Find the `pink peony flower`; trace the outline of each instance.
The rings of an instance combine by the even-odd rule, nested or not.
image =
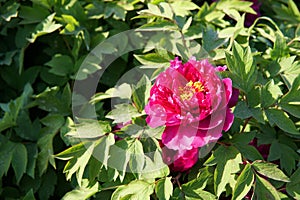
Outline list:
[[[169,68],[158,76],[150,92],[150,98],[145,110],[148,115],[146,119],[149,126],[154,127],[165,125],[166,127],[162,135],[162,142],[167,148],[176,152],[178,162],[174,159],[174,169],[185,169],[190,167],[177,167],[177,162],[180,166],[184,163],[186,156],[185,152],[192,151],[209,143],[217,141],[222,135],[222,130],[227,131],[232,125],[234,117],[228,104],[232,95],[232,82],[230,78],[220,79],[216,72],[220,69],[215,68],[206,60],[197,61],[193,58],[184,64],[176,57],[170,64]],[[195,162],[187,162],[187,166],[191,167],[190,164]]]

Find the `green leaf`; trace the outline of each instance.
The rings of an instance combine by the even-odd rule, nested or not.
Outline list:
[[[223,146],[220,146],[213,154],[216,160],[217,166],[214,175],[214,184],[215,194],[219,197],[223,191],[224,191],[226,186],[230,181],[234,175],[235,173],[239,172],[240,169],[239,164],[242,163],[242,159],[241,155],[238,150],[234,147],[232,146],[227,147]]]
[[[20,110],[27,104],[33,92],[33,90],[30,84],[26,84],[23,91],[22,95],[13,101],[12,101],[7,104],[0,104],[1,109],[5,111],[5,113],[3,117],[0,121],[0,132],[6,129],[17,125],[17,119],[19,115]]]
[[[110,148],[111,146],[115,144],[115,141],[114,136],[111,132],[110,134],[104,136],[97,141],[96,144],[93,155],[96,159],[100,161],[107,170],[108,160],[111,155],[109,154]]]
[[[276,38],[273,49],[272,50],[270,54],[272,59],[275,60],[276,60],[282,57],[287,57],[289,54],[289,48],[287,46],[286,41],[284,37],[282,37],[282,35],[277,32],[276,33]]]
[[[207,183],[211,177],[209,177],[213,175],[206,173],[201,173],[200,171],[200,175],[197,178],[182,185],[182,190],[185,195],[186,199],[204,199],[202,200],[211,199],[216,199],[215,195],[211,194],[210,192],[204,191],[205,186],[206,188]]]
[[[295,199],[300,199],[300,186],[299,188],[300,182],[300,168],[298,168],[290,178],[290,182],[288,184],[287,182],[286,189],[287,193]]]
[[[38,24],[33,32],[29,38],[26,39],[31,43],[34,43],[37,38],[43,35],[54,32],[62,26],[61,24],[57,24],[54,22],[53,21],[55,14],[56,13],[54,13],[50,15],[45,19]]]
[[[263,160],[263,158],[259,151],[253,146],[252,145],[242,144],[234,144],[235,147],[240,151],[243,156],[249,160],[253,161],[258,160]]]
[[[274,84],[274,80],[271,80],[263,86],[261,92],[261,99],[262,107],[266,107],[270,106],[275,103],[282,94],[280,87],[278,85]]]
[[[60,88],[56,86],[54,87],[45,89],[43,92],[35,96],[35,101],[34,103],[38,105],[40,109],[53,113],[59,114],[62,115],[67,115],[71,112],[70,108],[71,102],[71,95],[69,85],[67,84],[64,89],[64,90],[60,92]],[[66,93],[68,93],[69,98],[66,98]]]
[[[214,29],[209,29],[203,32],[203,42],[202,44],[204,49],[209,52],[219,47],[226,42],[226,39],[218,37],[218,33],[214,31],[212,30]]]
[[[168,67],[170,65],[169,63],[171,59],[170,57],[165,57],[169,55],[164,55],[164,56],[157,53],[147,53],[149,54],[141,55],[134,55],[135,58],[141,63],[149,68],[155,68]]]
[[[83,154],[78,157],[75,157],[70,160],[65,166],[64,171],[65,174],[66,172],[66,179],[69,180],[70,180],[73,174],[76,173],[76,179],[79,186],[81,186],[83,175],[84,172],[90,158],[93,152],[95,145],[94,143],[88,143],[90,144],[85,144],[87,145],[86,150]]]
[[[72,57],[66,56],[68,55],[55,54],[49,62],[48,62],[44,64],[51,67],[52,68],[48,71],[56,75],[61,76],[67,76],[73,73],[74,71],[74,64],[71,58]]]
[[[239,176],[236,183],[234,190],[233,189],[232,199],[236,200],[240,200],[244,198],[250,190],[254,181],[254,174],[249,163],[248,162]]]
[[[293,56],[286,58],[282,58],[280,62],[279,63],[281,68],[281,72],[283,73],[280,74],[285,83],[289,89],[290,89],[296,78],[299,76],[300,72],[300,62],[298,61],[294,61],[296,57],[294,56]],[[286,60],[289,62],[284,62]]]
[[[167,177],[163,179],[160,179],[157,183],[155,187],[155,192],[159,200],[169,200],[173,192],[173,185],[171,181],[171,177]]]
[[[143,76],[137,84],[136,86],[133,86],[133,89],[132,98],[135,105],[138,109],[140,112],[144,110],[144,108],[147,103],[150,96],[151,83],[147,76],[143,75]]]
[[[115,145],[112,145],[109,152],[108,165],[109,167],[119,171],[119,177],[121,181],[122,181],[125,175],[127,166],[130,158],[130,155],[127,149],[130,143],[134,140],[130,139],[125,139],[116,142]]]
[[[115,109],[114,109],[107,114],[106,117],[107,118],[115,120],[112,122],[114,123],[125,123],[131,120],[132,120],[132,118],[141,116],[142,114],[139,113],[136,108],[129,104],[117,104],[119,105],[115,105]]]
[[[0,155],[0,178],[1,176],[1,179],[4,174],[6,175],[10,166],[12,159],[16,143],[11,142],[6,138],[4,136],[0,135]]]
[[[54,168],[56,167],[55,162],[53,155],[53,139],[57,133],[61,126],[63,126],[64,122],[64,118],[62,116],[54,115],[49,115],[44,118],[40,121],[47,127],[42,128],[41,131],[41,136],[38,141],[37,143],[40,150],[40,151],[38,155],[38,164],[39,174],[40,176],[46,171],[48,166],[48,161]]]
[[[293,122],[284,111],[271,108],[270,108],[264,112],[266,112],[266,115],[271,125],[276,124],[279,128],[288,133],[296,136],[300,136],[300,134],[298,130],[296,128]]]
[[[81,185],[73,190],[65,194],[62,198],[62,200],[71,200],[84,199],[88,199],[92,196],[98,192],[98,188],[99,186],[98,182],[91,187],[89,185],[89,181],[87,179],[83,179]]]
[[[46,173],[42,176],[41,184],[38,192],[39,198],[40,199],[48,199],[52,196],[53,196],[55,189],[55,187],[57,183],[57,174],[55,170],[53,169],[48,169]]]
[[[145,181],[139,180],[138,180],[130,182],[128,185],[121,186],[116,189],[111,198],[111,200],[129,199],[144,200],[150,200],[150,195],[153,193],[155,185],[153,183],[149,183]]]
[[[231,72],[231,76],[230,76],[232,79],[234,84],[239,88],[247,93],[251,91],[255,83],[257,75],[256,67],[252,56],[250,47],[248,45],[248,48],[244,48],[236,42],[235,41],[232,50],[232,55],[231,55],[227,52],[225,52],[227,65],[230,72]]]
[[[155,153],[147,154],[145,157],[145,163],[144,168],[141,175],[141,178],[148,179],[159,178],[168,176],[170,172],[169,168],[164,162],[162,158],[162,154],[160,150],[156,149],[154,152]]]
[[[256,175],[256,180],[255,191],[254,195],[255,199],[265,199],[276,200],[280,200],[280,196],[279,195],[275,188],[266,180],[262,178],[261,177]]]
[[[252,165],[255,170],[260,174],[272,179],[275,180],[286,182],[289,182],[289,178],[279,169],[276,167],[279,167],[275,164],[266,162],[255,161]]]
[[[82,142],[70,147],[67,149],[55,155],[55,159],[56,158],[63,160],[69,160],[73,158],[74,157],[78,157],[83,154],[86,149],[85,147],[85,143]]]
[[[79,123],[74,125],[75,130],[72,130],[66,134],[65,135],[65,136],[69,136],[75,138],[97,138],[102,136],[105,134],[110,132],[111,131],[111,127],[109,122],[107,121],[100,121],[92,119],[78,119]]]
[[[137,174],[141,173],[143,168],[144,168],[145,161],[143,147],[142,143],[137,139],[135,139],[131,144],[130,142],[128,149],[127,147],[127,152],[128,152],[130,157],[129,160],[129,166],[132,173],[137,173]]]
[[[173,31],[178,29],[178,27],[173,23],[169,21],[163,20],[162,21],[158,21],[152,22],[145,24],[138,28],[138,30],[147,31]]]
[[[300,77],[298,74],[298,76],[294,81],[291,88],[290,88],[289,92],[284,95],[280,101],[279,105],[286,111],[298,118],[300,118]]]
[[[2,18],[6,21],[10,21],[12,17],[13,18],[14,18],[18,16],[18,10],[20,6],[20,4],[12,0],[8,0],[10,1],[6,1],[4,5],[1,5],[1,7],[0,11],[1,15],[0,14],[1,18]]]
[[[123,99],[130,99],[132,92],[130,85],[126,83],[124,83],[120,85],[113,88],[108,89],[105,93],[98,93],[96,94],[92,97],[90,102],[94,104],[105,99],[109,98],[113,98],[117,97]]]
[[[30,177],[34,179],[35,177],[35,173],[36,165],[38,154],[38,149],[36,144],[26,144],[27,153],[27,157],[28,159],[26,172]]]
[[[36,4],[33,4],[32,7],[28,6],[21,6],[20,12],[19,13],[19,17],[23,18],[23,20],[19,23],[24,24],[38,23],[40,22],[44,19],[50,14],[48,10],[46,8]]]
[[[30,189],[22,199],[23,200],[35,200],[35,195],[34,197],[33,189]]]
[[[299,155],[296,153],[294,149],[293,149],[289,146],[285,144],[280,143],[276,140],[274,140],[271,145],[270,148],[268,159],[269,161],[280,160],[280,165],[283,170],[285,170],[286,173],[290,175],[295,168],[296,166],[296,160],[300,159],[299,158]]]
[[[252,116],[252,115],[251,111],[247,105],[248,104],[244,101],[239,101],[237,105],[235,107],[234,112],[234,116],[239,118],[242,119],[246,119]]]
[[[41,125],[38,119],[35,119],[32,123],[31,121],[28,113],[24,111],[21,111],[17,119],[17,126],[15,129],[17,135],[24,139],[26,139],[32,141],[36,141],[39,137],[41,126]]]
[[[14,170],[16,177],[17,183],[19,183],[23,175],[26,171],[27,163],[28,162],[27,153],[26,147],[22,144],[21,143],[17,143],[17,144],[15,147],[12,157],[12,166]]]
[[[194,3],[190,1],[174,1],[171,5],[173,10],[175,14],[175,15],[179,16],[184,17],[188,15],[189,15],[191,10],[199,9],[199,6],[198,6]]]

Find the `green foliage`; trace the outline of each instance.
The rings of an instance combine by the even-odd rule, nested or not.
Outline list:
[[[299,199],[300,159],[300,125],[299,121],[300,113],[300,56],[299,2],[291,0],[261,0],[260,12],[263,16],[255,20],[250,27],[246,26],[250,14],[256,14],[249,1],[236,0],[202,1],[181,0],[177,1],[143,0],[77,1],[72,0],[56,1],[38,0],[24,1],[0,0],[0,182],[0,199],[138,199],[147,200],[242,199],[246,198],[259,199]],[[232,126],[215,145],[201,147],[199,161],[190,171],[181,173],[172,172],[164,162],[160,143],[165,126],[154,128],[147,125],[144,108],[148,101],[152,84],[156,77],[165,70],[176,56],[186,62],[192,55],[198,59],[207,58],[216,66],[227,65],[228,69],[219,75],[231,78],[234,87],[240,90],[238,104],[232,108],[235,118]],[[134,34],[113,38],[113,42],[106,39],[129,29],[135,29]],[[93,91],[85,84],[86,80],[98,79],[103,74]],[[86,87],[82,93],[76,91],[76,84]],[[123,76],[131,73],[134,67],[140,75]],[[110,63],[110,59],[122,52],[117,59]],[[103,42],[100,49],[92,50]]]

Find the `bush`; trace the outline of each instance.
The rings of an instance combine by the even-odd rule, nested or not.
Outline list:
[[[89,0],[39,1],[35,0],[25,1],[1,0],[0,5],[0,103],[0,178],[0,199],[11,199],[166,199],[300,199],[300,142],[299,122],[300,112],[300,62],[299,26],[300,20],[299,3],[278,0],[252,1],[228,0],[206,1],[114,0],[105,1]],[[175,79],[167,77],[168,73],[176,73],[183,68],[199,66],[194,59],[205,61],[199,69],[207,70],[216,69],[217,73],[188,72],[181,81],[182,74]],[[203,105],[197,96],[196,108],[191,104],[174,112],[175,102],[189,102],[200,93],[205,95],[201,98],[208,101],[207,114],[200,115]],[[208,83],[216,86],[216,101],[221,101],[220,106],[215,109],[212,102],[214,89]],[[172,88],[177,81],[182,86]],[[176,145],[170,143],[175,137],[177,141]],[[153,107],[160,105],[164,112]],[[237,104],[229,101],[236,97]],[[183,117],[174,119],[175,113]],[[173,101],[170,107],[166,108],[167,103]],[[184,118],[194,112],[193,117]],[[159,90],[154,88],[162,83]],[[158,95],[161,99],[154,102]],[[183,123],[184,119],[191,120]]]

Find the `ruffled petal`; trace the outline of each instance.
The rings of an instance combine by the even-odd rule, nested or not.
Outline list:
[[[234,120],[234,116],[230,108],[229,107],[226,111],[226,117],[225,122],[223,128],[224,131],[228,131],[232,124]]]

